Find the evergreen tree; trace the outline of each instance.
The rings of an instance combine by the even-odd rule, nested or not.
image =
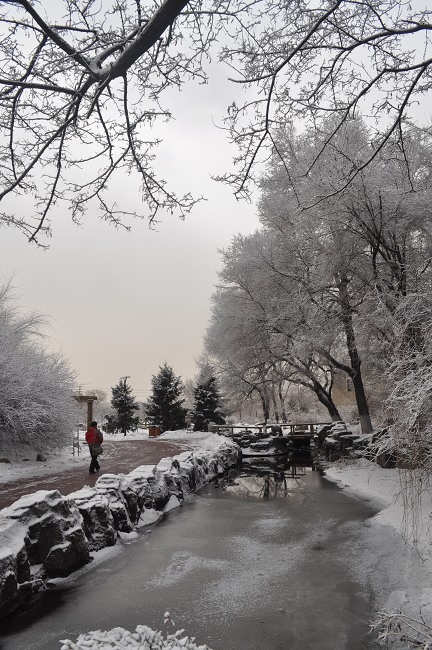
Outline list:
[[[185,421],[186,410],[183,406],[184,400],[181,396],[183,388],[181,377],[176,377],[171,367],[165,362],[163,366],[160,366],[158,374],[152,377],[152,394],[145,406],[147,416],[153,420],[155,424],[159,425],[163,431],[180,429],[184,427]]]
[[[113,408],[117,410],[117,429],[121,431],[126,435],[127,430],[135,429],[138,425],[139,417],[133,415],[134,411],[138,410],[139,406],[132,395],[132,388],[127,383],[127,378],[121,378],[118,384],[112,389],[112,398],[111,403]]]
[[[193,418],[195,431],[207,431],[209,422],[222,425],[225,421],[221,408],[221,400],[217,384],[217,380],[210,365],[206,365],[201,370],[198,376],[196,386],[194,389],[194,397]]]
[[[105,425],[104,429],[106,432],[111,434],[114,433],[118,430],[117,423],[117,417],[114,415],[107,415],[105,421]]]

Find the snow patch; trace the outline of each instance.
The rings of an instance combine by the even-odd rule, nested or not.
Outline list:
[[[139,625],[134,632],[130,632],[120,627],[116,627],[109,631],[95,631],[79,636],[76,642],[67,639],[61,641],[62,645],[60,650],[90,650],[88,648],[104,650],[123,650],[131,648],[143,650],[211,650],[207,645],[196,645],[193,638],[187,636],[181,637],[185,630],[179,630],[173,634],[169,634],[165,637],[161,632],[155,631],[144,625]]]
[[[166,513],[181,506],[179,499],[175,495],[171,495],[171,496],[168,502],[164,508],[162,512]]]
[[[143,511],[140,515],[139,519],[136,525],[137,529],[156,523],[163,515],[163,513],[153,508],[148,508]]]

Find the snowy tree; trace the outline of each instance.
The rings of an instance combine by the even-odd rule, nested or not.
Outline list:
[[[41,451],[50,448],[61,447],[70,443],[70,436],[75,427],[79,417],[78,407],[73,398],[75,374],[71,369],[68,362],[59,354],[48,352],[45,348],[43,329],[46,320],[38,314],[23,315],[13,300],[13,295],[9,282],[0,286],[0,446],[4,454],[10,454],[23,443]]]
[[[93,416],[95,420],[99,423],[104,422],[108,415],[114,415],[115,411],[110,403],[110,399],[106,391],[98,389],[90,389],[89,394],[97,396],[97,399],[93,403]]]
[[[233,81],[248,89],[244,104],[230,103],[226,126],[234,143],[240,146],[237,173],[225,176],[243,194],[262,146],[272,142],[279,127],[290,122],[315,123],[322,113],[338,115],[330,143],[343,122],[359,110],[374,117],[377,131],[366,165],[392,134],[397,134],[401,144],[409,108],[430,89],[430,51],[431,11],[400,0],[361,3],[345,0],[305,5],[303,1],[250,0],[162,0],[144,4],[139,0],[99,3],[81,0],[33,3],[28,0],[2,2],[0,55],[1,149],[2,220],[21,229],[32,240],[48,228],[48,216],[57,202],[68,201],[73,219],[79,221],[88,205],[97,205],[101,217],[119,225],[129,209],[118,205],[108,186],[128,173],[135,182],[149,211],[133,215],[154,220],[162,209],[184,215],[195,203],[188,193],[178,198],[153,170],[154,148],[158,141],[152,131],[155,121],[170,119],[170,109],[163,106],[164,92],[190,81],[206,82],[205,62],[215,56],[236,72]],[[28,195],[36,207],[34,218],[14,214],[15,201]],[[350,177],[355,177],[358,170],[352,167]]]
[[[224,393],[229,398],[234,398],[237,402],[239,396],[243,399],[249,399],[251,395],[256,395],[260,400],[262,407],[263,418],[266,422],[270,416],[270,403],[269,386],[267,380],[267,373],[271,364],[269,360],[264,330],[257,329],[256,323],[252,318],[252,309],[246,300],[242,301],[234,291],[232,296],[227,289],[221,286],[213,297],[213,304],[211,322],[206,334],[205,341],[206,352],[215,363]]]
[[[390,304],[405,287],[408,266],[418,257],[425,259],[425,232],[429,231],[430,197],[429,183],[430,165],[426,152],[430,147],[414,134],[407,138],[403,151],[396,142],[389,142],[372,163],[362,170],[353,181],[342,190],[352,167],[361,169],[370,152],[370,136],[360,120],[352,120],[346,123],[318,159],[318,154],[334,129],[334,117],[322,125],[320,130],[315,129],[295,138],[292,133],[280,138],[277,145],[284,152],[283,159],[276,153],[263,184],[263,198],[261,204],[261,217],[264,225],[277,233],[296,247],[297,267],[294,274],[302,280],[308,302],[319,309],[319,323],[327,322],[326,329],[340,332],[339,342],[344,338],[348,358],[344,360],[323,347],[320,351],[334,367],[347,373],[353,382],[363,432],[372,430],[363,376],[360,349],[362,320],[367,316],[363,304],[370,306],[376,295]],[[287,273],[282,251],[278,261],[280,274]],[[290,257],[285,255],[288,264],[292,267]]]
[[[163,366],[160,366],[158,374],[152,377],[152,394],[145,405],[147,415],[153,422],[161,427],[163,431],[180,429],[184,427],[185,422],[186,410],[183,406],[184,400],[181,396],[183,388],[181,377],[177,377],[174,373],[173,369],[165,362]]]
[[[264,419],[268,421],[272,408],[274,420],[286,418],[283,395],[286,382],[303,386],[312,392],[326,408],[333,419],[340,419],[340,415],[332,399],[331,393],[333,381],[332,367],[321,358],[310,341],[316,343],[319,332],[316,326],[316,310],[308,303],[299,283],[298,271],[293,268],[285,278],[280,267],[277,273],[272,265],[277,263],[278,255],[290,261],[295,260],[295,250],[279,246],[279,238],[264,231],[247,237],[236,237],[223,256],[224,262],[220,275],[219,289],[214,296],[211,323],[206,338],[207,348],[218,361],[218,368],[224,379],[224,385],[243,386],[246,399],[255,391],[261,399]],[[285,264],[284,271],[289,271]]]
[[[117,411],[116,424],[117,429],[126,434],[127,431],[136,429],[138,425],[139,417],[134,415],[135,411],[139,410],[139,406],[132,394],[132,388],[127,383],[127,377],[120,378],[119,383],[111,389],[112,393],[111,405]]]
[[[383,355],[391,329],[390,319],[401,297],[409,291],[417,291],[427,277],[431,252],[431,146],[428,138],[414,131],[406,138],[404,150],[393,140],[342,192],[342,187],[352,165],[360,167],[370,152],[370,135],[361,120],[348,120],[322,154],[317,158],[335,124],[333,118],[319,127],[297,136],[292,130],[280,131],[275,153],[262,184],[260,213],[263,229],[249,237],[236,237],[225,253],[208,339],[209,349],[218,359],[218,368],[242,381],[247,380],[256,372],[267,403],[269,398],[268,387],[273,385],[276,368],[281,379],[307,387],[315,393],[334,419],[341,419],[331,397],[334,372],[345,372],[353,384],[363,432],[372,429],[364,371],[369,379],[376,368],[378,385],[382,388],[385,362]]]
[[[230,108],[228,122],[232,139],[240,148],[236,171],[224,177],[235,185],[238,194],[247,193],[248,180],[253,178],[253,168],[265,144],[275,145],[278,131],[288,124],[300,124],[313,129],[322,120],[332,114],[334,127],[318,151],[314,163],[335,140],[342,125],[360,113],[368,117],[374,130],[368,155],[360,167],[352,166],[341,187],[333,186],[332,194],[351,182],[372,161],[391,137],[397,138],[400,148],[404,150],[406,129],[416,117],[416,103],[422,104],[431,89],[431,11],[420,4],[399,0],[356,2],[352,0],[340,0],[306,4],[301,0],[289,2],[268,2],[266,8],[266,18],[251,25],[242,33],[241,47],[226,47],[222,58],[231,64],[236,73],[235,82],[254,88],[255,94],[240,105],[233,104]],[[264,6],[258,2],[258,11]]]
[[[222,402],[218,387],[218,383],[212,366],[207,363],[201,369],[197,378],[194,390],[193,420],[195,431],[208,431],[208,423],[223,424],[225,421],[222,409]]]
[[[184,398],[184,405],[189,415],[192,411],[194,400],[194,392],[195,384],[193,379],[186,379],[183,383],[183,389],[182,393]]]
[[[401,488],[399,497],[404,509],[404,517],[402,523],[403,537],[416,547],[422,525],[422,499],[432,493],[432,311],[432,279],[430,273],[425,273],[430,277],[424,278],[423,291],[412,292],[400,297],[397,306],[389,316],[387,309],[377,313],[377,319],[385,318],[387,347],[386,352],[386,364],[383,375],[388,387],[387,395],[382,405],[386,417],[385,423],[387,436],[382,440],[377,440],[375,451],[378,458],[390,459],[398,466]]]

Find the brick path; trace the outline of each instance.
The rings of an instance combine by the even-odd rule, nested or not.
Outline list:
[[[90,459],[87,446],[83,444],[83,452],[89,461],[88,465],[59,472],[18,479],[0,485],[0,509],[8,506],[25,494],[30,494],[40,490],[59,490],[62,495],[66,495],[79,489],[86,485],[93,486],[100,475],[104,473],[128,473],[138,466],[148,464],[157,464],[161,458],[175,455],[190,448],[183,441],[178,443],[174,441],[163,441],[159,439],[135,440],[116,442],[111,441],[103,443],[104,453],[99,459],[101,469],[98,474],[89,475],[88,470]]]

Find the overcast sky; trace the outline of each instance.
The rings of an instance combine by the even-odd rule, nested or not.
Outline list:
[[[165,142],[160,149],[159,165],[164,176],[179,193],[189,191],[207,197],[207,201],[198,204],[184,222],[166,214],[156,231],[149,230],[147,223],[136,221],[131,232],[116,229],[88,214],[81,229],[72,223],[67,212],[56,211],[53,220],[53,234],[48,252],[30,245],[21,233],[3,227],[0,232],[0,275],[7,279],[14,274],[13,283],[21,305],[28,310],[36,310],[50,317],[50,347],[63,351],[78,374],[77,382],[86,390],[93,388],[108,390],[118,382],[119,377],[128,375],[137,399],[144,400],[148,395],[152,376],[166,360],[183,379],[193,378],[197,372],[195,362],[202,350],[202,339],[210,315],[210,300],[220,266],[219,248],[227,247],[235,233],[252,233],[258,226],[255,206],[236,202],[230,189],[211,180],[209,174],[225,172],[236,150],[230,148],[223,132],[212,126],[212,118],[219,123],[232,99],[232,91],[225,82],[222,70],[216,69],[210,85],[185,88],[182,93],[174,93],[171,106],[177,119],[164,127]],[[121,203],[122,188],[118,188],[118,202]]]

